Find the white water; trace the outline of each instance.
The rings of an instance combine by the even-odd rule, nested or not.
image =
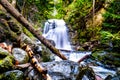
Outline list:
[[[58,49],[62,50],[61,53],[63,53],[69,60],[77,62],[79,60],[83,57],[87,55],[91,54],[91,52],[82,52],[78,51],[80,52],[74,51],[73,52],[72,46],[71,48],[70,41],[68,35],[68,29],[65,22],[63,21],[65,20],[59,19],[61,20],[55,19],[50,19],[49,21],[48,19],[45,23],[43,34],[44,37],[49,40],[53,40],[55,43],[55,47]],[[61,59],[59,57],[55,56],[55,61],[60,61]]]
[[[68,59],[72,61],[77,62],[82,58],[87,55],[90,55],[91,53],[92,52],[88,52],[84,51],[83,52],[79,51],[70,51],[72,52],[68,51],[70,52],[65,51],[61,51],[61,53],[63,53],[67,58]],[[58,61],[63,60],[61,59],[57,56],[55,56],[55,61]]]
[[[55,43],[55,47],[58,49],[62,50],[61,53],[63,53],[69,60],[77,62],[79,60],[83,57],[87,55],[91,54],[91,52],[82,52],[78,51],[80,52],[74,51],[73,52],[72,46],[71,48],[70,41],[68,35],[68,29],[65,22],[63,21],[65,20],[59,19],[61,20],[55,19],[50,19],[49,21],[48,19],[45,23],[43,34],[44,37],[49,40],[53,40]],[[60,61],[61,59],[59,57],[55,56],[55,61]]]
[[[72,50],[68,36],[68,30],[66,25],[64,21],[65,20],[60,19],[62,20],[53,19],[51,19],[47,21],[46,20],[44,28],[43,35],[46,39],[53,40],[55,42],[55,46],[57,49],[68,50]]]
[[[96,66],[90,66],[94,71],[96,75],[98,75],[103,79],[104,79],[109,75],[113,76],[117,73],[115,71],[103,68],[104,67]]]

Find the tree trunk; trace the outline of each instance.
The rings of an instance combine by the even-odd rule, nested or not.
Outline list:
[[[48,48],[55,54],[64,60],[68,60],[67,59],[64,55],[60,53],[60,51],[53,46],[50,42],[40,35],[40,33],[34,29],[32,25],[18,12],[7,0],[0,0],[0,4],[13,16],[25,27],[36,37]]]

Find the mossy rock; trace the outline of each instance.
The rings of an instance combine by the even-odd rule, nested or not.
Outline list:
[[[0,59],[4,58],[9,55],[9,52],[6,50],[0,47]]]
[[[91,68],[87,66],[83,66],[85,67],[80,67],[79,73],[76,78],[76,80],[83,80],[83,77],[86,76],[90,79],[88,80],[95,80],[95,74],[92,68]]]
[[[11,56],[8,56],[6,57],[1,60],[0,61],[0,72],[4,72],[8,70],[11,70],[13,67],[13,60]]]
[[[42,51],[42,61],[45,62],[51,61],[51,58],[50,58],[52,54],[51,54],[46,51]]]
[[[13,64],[14,60],[13,56],[11,56],[9,52],[1,48],[0,49],[0,71],[1,73],[11,69],[13,68]]]
[[[104,56],[105,58],[104,54],[105,56],[105,51],[97,51],[93,53],[92,54],[92,58],[97,60],[101,60],[99,61],[103,60]]]
[[[98,61],[103,63],[105,65],[113,65],[117,67],[119,67],[120,65],[120,60],[119,55],[120,57],[119,53],[115,52],[111,52],[101,51],[97,51],[92,54],[92,58]]]
[[[24,80],[24,75],[22,71],[18,70],[12,70],[14,71],[9,71],[2,74],[2,76],[1,80]]]

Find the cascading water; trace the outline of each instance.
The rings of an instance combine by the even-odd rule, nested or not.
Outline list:
[[[57,49],[64,50],[72,50],[68,36],[68,30],[64,21],[64,20],[51,19],[46,22],[45,23],[44,32],[43,30],[43,35],[46,39],[51,40],[53,40],[55,44],[55,46]]]
[[[86,52],[88,51],[74,51],[71,47],[68,35],[68,29],[64,21],[65,20],[51,19],[49,21],[48,19],[45,23],[43,34],[43,35],[46,39],[54,41],[55,45],[56,48],[61,50],[61,53],[65,55],[68,59],[72,61],[77,62],[82,58],[87,55],[90,55],[91,53],[90,51]],[[108,70],[97,66],[91,66],[95,72],[96,75],[100,75],[102,79],[103,78],[104,79],[107,75],[108,77],[108,73],[112,75],[116,74],[115,73],[114,71]],[[59,57],[55,56],[54,59],[55,57],[55,61],[57,61],[61,60]],[[84,76],[82,80],[89,80],[88,77]],[[96,68],[100,70],[101,71],[97,71]],[[104,71],[106,70],[106,72]]]
[[[88,55],[92,53],[90,52],[82,52],[78,51],[78,52],[73,50],[70,44],[68,33],[68,29],[65,22],[63,21],[65,20],[59,19],[61,20],[55,19],[50,19],[49,21],[48,19],[45,23],[43,34],[43,35],[46,39],[54,41],[55,45],[56,48],[60,50],[61,50],[61,51],[68,59],[76,62],[80,59],[86,55]],[[55,56],[55,60],[57,61],[61,60],[59,57]]]

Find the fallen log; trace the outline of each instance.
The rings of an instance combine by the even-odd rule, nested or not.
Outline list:
[[[28,54],[31,59],[31,62],[32,64],[37,70],[38,71],[40,72],[45,80],[52,80],[49,74],[48,74],[46,69],[42,67],[38,61],[35,57],[33,52],[29,46],[25,44],[22,46],[21,46]]]
[[[18,12],[7,0],[0,0],[0,4],[14,17],[15,18],[26,28],[37,38],[48,48],[55,54],[61,58],[61,59],[66,60],[68,59],[62,54],[61,54],[59,50],[54,47],[51,43],[42,36],[40,34],[37,30],[35,30],[31,24]]]
[[[91,55],[88,55],[90,54],[86,55],[80,59],[79,58],[78,63],[80,63]]]

